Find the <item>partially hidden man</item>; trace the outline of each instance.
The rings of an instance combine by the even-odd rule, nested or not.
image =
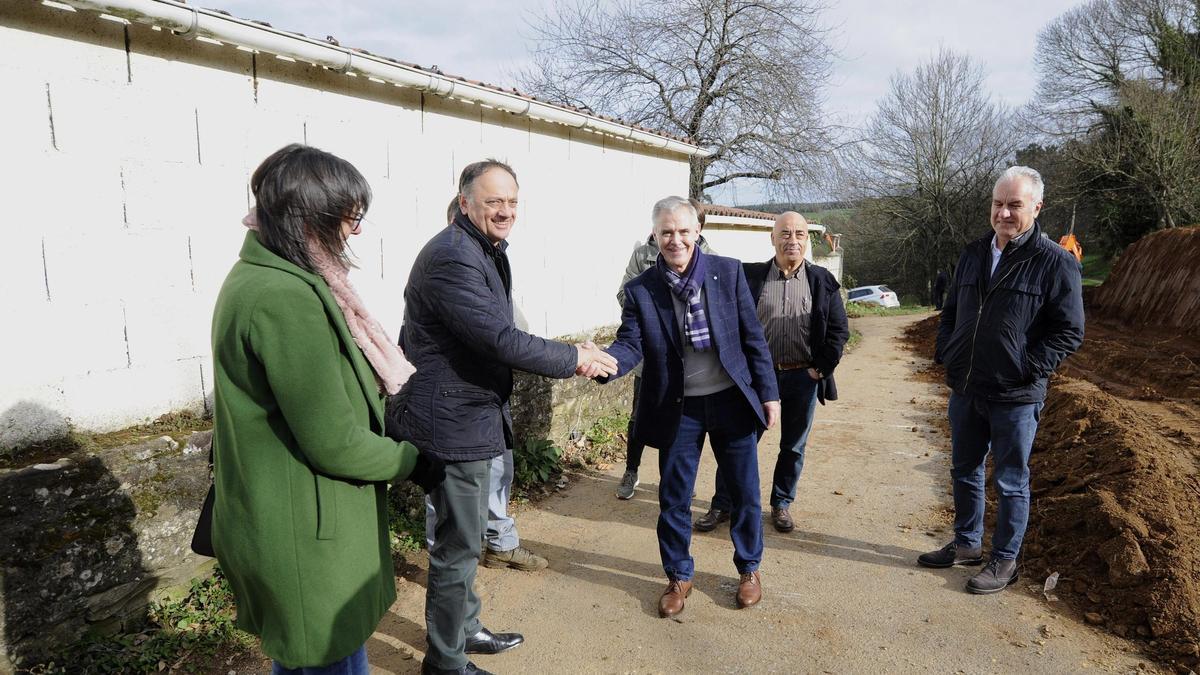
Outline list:
[[[780,447],[773,473],[770,496],[771,518],[774,528],[781,533],[792,532],[795,526],[789,507],[797,498],[797,487],[804,465],[806,449],[818,402],[838,399],[834,371],[839,363],[849,334],[848,322],[837,281],[829,271],[805,260],[810,244],[808,223],[800,213],[784,212],[775,219],[771,235],[775,256],[766,262],[742,264],[769,348],[779,388],[781,407]],[[711,509],[695,522],[695,530],[709,531],[730,518],[731,502],[722,472],[718,469]]]

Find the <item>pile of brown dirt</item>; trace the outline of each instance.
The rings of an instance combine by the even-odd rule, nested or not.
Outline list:
[[[921,356],[930,360],[929,364],[918,369],[918,375],[923,380],[938,383],[944,383],[945,377],[944,367],[933,362],[937,332],[940,320],[940,313],[907,326],[901,339],[907,347]]]
[[[1113,268],[1109,277],[1094,294],[1092,310],[1096,315],[1140,326],[1150,325],[1200,329],[1200,226],[1159,231],[1146,236],[1125,249]]]
[[[1179,399],[1200,403],[1200,334],[1190,334],[1184,330],[1160,326],[1126,326],[1114,320],[1095,316],[1090,308],[1083,347],[1060,367],[1059,373],[1089,380],[1105,391],[1124,398],[1151,401]]]
[[[1033,494],[1030,523],[1023,553],[1028,577],[1040,580],[1054,572],[1060,572],[1059,596],[1083,613],[1088,622],[1102,624],[1119,635],[1144,640],[1147,653],[1186,672],[1200,662],[1200,428],[1200,410],[1187,405],[1128,402],[1105,393],[1087,381],[1058,377],[1048,397],[1030,464]]]

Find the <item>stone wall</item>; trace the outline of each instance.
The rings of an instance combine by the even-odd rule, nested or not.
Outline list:
[[[149,601],[188,586],[192,578],[208,573],[212,561],[190,552],[190,539],[209,481],[207,445],[212,432],[197,432],[183,448],[169,436],[74,458],[0,471],[0,673],[15,664],[36,662],[58,646],[71,643],[87,632],[114,630],[143,618]]]
[[[515,374],[512,407],[515,442],[519,445],[527,440],[549,439],[562,447],[587,432],[596,420],[606,416],[629,412],[632,398],[632,375],[606,385],[598,385],[582,378],[555,380],[521,372]]]

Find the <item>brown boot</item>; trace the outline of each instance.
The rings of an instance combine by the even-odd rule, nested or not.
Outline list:
[[[760,575],[758,571],[741,574],[737,595],[737,604],[739,608],[746,608],[754,606],[761,600],[762,594]]]
[[[661,617],[668,618],[676,615],[683,611],[685,604],[685,600],[691,593],[694,584],[689,580],[671,580],[660,599],[659,606],[659,613]]]
[[[776,530],[782,533],[787,533],[794,530],[794,522],[789,512],[787,507],[778,508],[773,506],[771,516],[773,525]]]

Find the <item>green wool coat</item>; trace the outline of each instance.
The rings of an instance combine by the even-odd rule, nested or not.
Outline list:
[[[369,638],[396,596],[388,535],[386,482],[409,475],[418,454],[412,445],[383,437],[383,401],[372,369],[356,344],[325,281],[268,251],[250,231],[219,295],[213,316],[215,501],[212,532],[216,555],[237,599],[237,626],[262,638],[263,652],[290,668],[325,665],[351,654]]]

